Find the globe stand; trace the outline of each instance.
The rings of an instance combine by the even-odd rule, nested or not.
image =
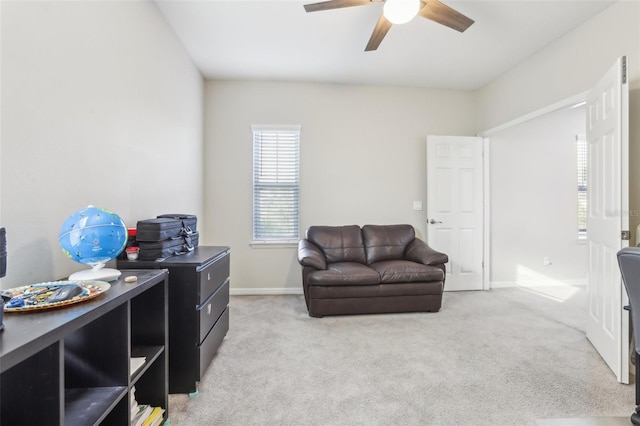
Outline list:
[[[107,281],[107,282],[116,280],[121,274],[120,270],[109,268],[104,268],[105,264],[103,263],[92,264],[92,269],[85,270],[74,273],[69,276],[69,279],[75,281],[87,281],[98,280]]]

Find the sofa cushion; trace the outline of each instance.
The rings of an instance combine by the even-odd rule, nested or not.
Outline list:
[[[441,282],[427,282],[369,285],[365,286],[359,285],[323,286],[309,286],[308,291],[309,297],[316,299],[352,299],[356,300],[364,298],[381,297],[414,296],[432,295],[437,296],[443,294],[443,283]]]
[[[364,264],[366,263],[366,259],[360,226],[354,225],[348,226],[312,226],[307,229],[307,239],[318,246],[323,252],[328,263],[345,262],[358,262]]]
[[[404,259],[406,247],[410,243],[415,239],[415,233],[414,228],[410,225],[365,225],[362,229],[365,251],[368,264],[388,260],[400,260]]]
[[[362,264],[354,262],[340,262],[328,264],[326,270],[318,270],[310,272],[307,277],[307,281],[309,285],[325,286],[348,285],[367,285],[378,284],[380,281],[380,275],[374,270]]]
[[[382,261],[370,264],[369,267],[379,273],[381,283],[395,283],[418,282],[443,281],[444,277],[444,272],[440,268],[410,261],[400,260],[393,260],[389,261]]]

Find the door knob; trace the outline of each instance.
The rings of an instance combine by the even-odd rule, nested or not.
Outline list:
[[[437,221],[433,219],[432,219],[428,222],[431,224],[437,224],[442,223],[441,221]]]

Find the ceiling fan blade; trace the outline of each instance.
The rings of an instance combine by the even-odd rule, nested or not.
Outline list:
[[[384,15],[381,15],[374,29],[367,45],[364,51],[369,51],[376,50],[391,27],[392,23],[385,18]]]
[[[376,2],[385,1],[383,0],[331,0],[310,4],[304,5],[306,12],[311,12],[327,10],[349,7],[370,4]]]
[[[457,11],[437,0],[424,0],[425,6],[419,11],[419,15],[458,31],[463,32],[474,23],[474,21]]]

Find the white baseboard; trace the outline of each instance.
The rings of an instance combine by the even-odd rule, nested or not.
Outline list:
[[[550,279],[548,280],[538,280],[516,281],[490,281],[490,288],[494,289],[501,288],[526,287],[528,288],[553,286],[557,287],[564,286],[585,286],[587,283],[586,277],[585,279],[561,280]]]
[[[237,295],[241,296],[246,295],[302,295],[303,293],[302,288],[230,288],[230,295]]]

